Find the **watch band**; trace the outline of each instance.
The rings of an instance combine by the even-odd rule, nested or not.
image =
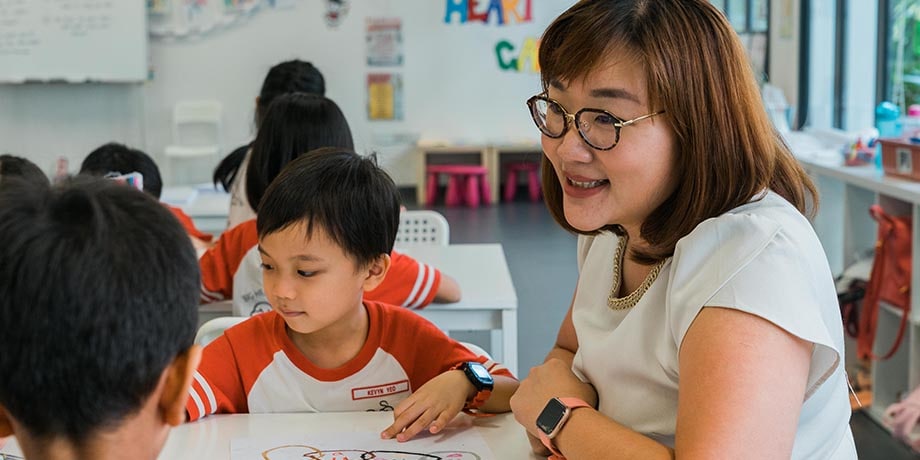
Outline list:
[[[567,409],[569,416],[565,417],[554,430],[557,435],[563,426],[568,422],[571,412],[578,408],[585,407],[592,407],[591,405],[579,398],[571,397],[560,397],[562,398],[557,398]],[[538,429],[538,435],[543,445],[549,449],[553,454],[548,460],[565,460],[565,458],[559,450],[555,446],[552,439],[545,433],[541,430]]]
[[[486,389],[478,391],[472,400],[466,402],[462,410],[466,414],[478,417],[488,417],[496,415],[492,413],[485,413],[477,410],[489,399],[492,390]]]
[[[490,398],[492,390],[492,385],[480,388],[478,383],[474,382],[468,371],[466,368],[471,362],[465,362],[456,365],[451,368],[451,370],[462,370],[467,377],[473,383],[477,390],[477,392],[472,399],[468,400],[461,411],[471,416],[482,417],[489,417],[497,414],[485,413],[477,410]]]
[[[538,435],[540,440],[546,448],[548,448],[552,454],[548,459],[559,460],[564,460],[565,458],[554,446],[551,439],[542,431],[538,430]]]

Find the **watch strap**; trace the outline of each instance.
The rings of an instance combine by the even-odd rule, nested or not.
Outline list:
[[[564,460],[565,458],[555,447],[551,439],[542,431],[538,430],[538,435],[540,440],[545,447],[551,451],[552,455],[547,460]]]
[[[492,388],[477,388],[477,392],[471,399],[466,402],[462,410],[466,414],[477,417],[488,417],[496,415],[492,413],[485,413],[478,410],[489,398],[491,396]],[[468,372],[463,369],[469,363],[465,362],[454,366],[449,370],[462,370],[465,374]],[[471,380],[470,380],[476,388],[476,383]]]
[[[498,414],[482,412],[478,410],[489,398],[491,394],[491,390],[487,389],[483,389],[477,393],[471,401],[467,401],[462,410],[466,414],[477,417],[490,417]]]
[[[546,433],[538,429],[537,431],[540,439],[544,446],[548,448],[553,454],[548,460],[565,460],[565,457],[558,451],[553,442]],[[570,413],[578,408],[585,407],[592,407],[592,406],[580,398],[570,397],[561,397],[557,399],[565,405]],[[570,416],[570,414],[561,424],[555,428],[557,436],[559,431],[566,422],[567,423]]]

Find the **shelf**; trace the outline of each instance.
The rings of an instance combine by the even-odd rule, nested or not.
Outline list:
[[[799,161],[809,173],[833,178],[858,187],[914,204],[920,204],[920,182],[913,181],[884,175],[872,165],[862,166],[829,166],[803,161]]]
[[[823,245],[833,272],[838,274],[857,259],[858,255],[874,247],[878,226],[868,213],[869,205],[878,204],[887,212],[894,215],[913,215],[913,272],[911,276],[911,286],[920,286],[920,269],[917,262],[920,258],[920,183],[883,174],[872,165],[855,167],[833,166],[801,161],[804,168],[814,179],[819,190],[820,204],[813,225]],[[902,344],[890,359],[872,361],[873,395],[872,405],[865,412],[882,425],[886,408],[901,399],[920,384],[920,293],[915,288],[911,293],[912,310]],[[873,350],[878,354],[886,353],[893,343],[904,316],[902,311],[883,302],[880,307]],[[856,355],[849,355],[851,361]]]

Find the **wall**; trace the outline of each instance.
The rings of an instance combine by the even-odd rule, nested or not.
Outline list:
[[[251,139],[254,99],[269,66],[294,57],[312,61],[326,76],[328,96],[340,104],[348,119],[360,151],[380,151],[383,163],[401,184],[413,183],[415,178],[405,139],[424,138],[463,143],[538,141],[523,102],[540,89],[537,73],[501,70],[495,55],[495,44],[504,39],[519,48],[528,37],[538,37],[550,20],[572,3],[561,0],[533,2],[533,21],[499,26],[494,22],[460,24],[457,14],[451,24],[444,24],[445,1],[415,0],[409,1],[350,2],[350,9],[338,27],[329,27],[324,20],[325,1],[290,1],[291,9],[265,8],[209,33],[178,38],[153,38],[149,49],[152,79],[141,85],[0,85],[0,150],[27,156],[48,170],[58,155],[70,157],[72,170],[90,149],[111,139],[142,147],[161,161],[163,148],[171,142],[170,111],[176,100],[210,98],[222,101],[225,110],[222,144],[227,151]],[[366,17],[401,17],[405,63],[399,67],[368,67],[364,59],[365,21]],[[404,78],[404,121],[368,121],[366,113],[366,73],[380,71],[399,71]],[[521,11],[527,2],[519,0]],[[489,2],[480,2],[481,11]]]
[[[267,69],[276,62],[297,57],[313,61],[327,76],[328,95],[339,102],[350,122],[360,151],[379,151],[382,162],[401,184],[411,184],[416,178],[407,145],[398,139],[421,136],[455,142],[533,142],[538,139],[524,108],[523,100],[540,89],[536,73],[500,71],[494,56],[495,43],[503,39],[519,47],[526,37],[538,36],[552,18],[572,2],[564,0],[533,1],[534,22],[527,24],[500,26],[480,23],[444,24],[445,2],[432,0],[350,2],[351,8],[338,28],[330,28],[323,20],[323,1],[292,0],[290,9],[264,8],[233,23],[206,34],[178,39],[153,38],[149,49],[152,79],[145,84],[50,84],[0,85],[0,150],[30,157],[50,173],[56,156],[68,156],[73,170],[86,153],[103,142],[115,140],[141,147],[162,161],[162,150],[171,140],[170,109],[178,99],[215,98],[224,103],[225,114],[222,144],[228,150],[251,139],[254,99]],[[405,121],[369,122],[366,116],[366,73],[377,70],[364,64],[364,19],[369,16],[402,17],[405,65],[382,69],[402,72],[405,85]],[[770,52],[770,81],[783,89],[793,108],[798,100],[799,0],[775,0],[771,2]]]
[[[800,36],[799,14],[800,8],[800,0],[771,0],[769,52],[769,82],[782,89],[790,106],[795,108],[798,103],[798,88],[799,68],[798,63]]]

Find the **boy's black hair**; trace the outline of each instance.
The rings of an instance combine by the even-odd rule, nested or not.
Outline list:
[[[187,235],[171,213],[148,194],[99,178],[83,176],[53,188],[28,186],[22,180],[0,183],[0,290],[0,402],[35,438],[63,437],[78,444],[101,430],[116,428],[124,418],[135,414],[154,391],[166,366],[192,345],[196,331],[199,279],[197,259]]]
[[[40,168],[28,159],[3,153],[0,157],[0,182],[14,177],[34,184],[48,186],[50,183],[49,179]]]
[[[255,113],[255,124],[258,129],[270,104],[279,96],[287,93],[298,92],[321,95],[325,95],[325,82],[322,73],[310,62],[295,59],[277,64],[270,69],[266,75],[261,88]],[[225,157],[214,170],[213,181],[215,185],[219,183],[223,186],[225,190],[229,190],[235,178],[249,148],[249,144],[238,148]]]
[[[121,174],[128,174],[134,172],[142,173],[144,191],[159,199],[162,191],[162,181],[159,169],[155,162],[149,155],[142,151],[119,143],[110,142],[95,149],[85,158],[81,165],[79,174],[86,174],[96,176],[104,176],[109,173],[114,172]]]
[[[374,156],[363,157],[348,149],[336,148],[321,148],[302,155],[287,166],[269,187],[260,205],[257,220],[257,231],[260,238],[299,223],[306,223],[308,237],[317,225],[339,246],[362,267],[382,254],[389,254],[392,250],[399,222],[400,203],[398,190],[389,175],[378,166]]]
[[[323,147],[336,147],[353,150],[354,146],[350,128],[340,108],[331,100],[323,96],[303,93],[290,93],[278,97],[268,110],[262,125],[252,146],[252,152],[247,169],[245,189],[250,206],[257,212],[262,196],[269,185],[287,164],[300,155],[311,150]]]

